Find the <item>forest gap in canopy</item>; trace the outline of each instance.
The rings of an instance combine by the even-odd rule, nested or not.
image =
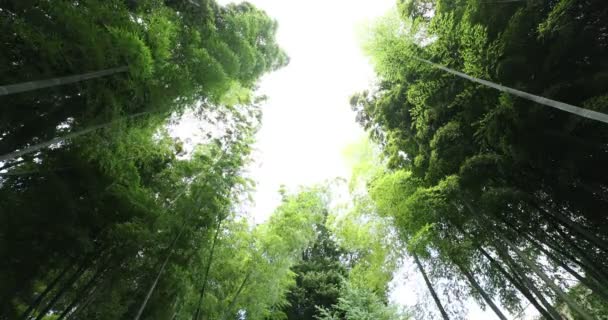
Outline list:
[[[608,111],[608,3],[603,0],[467,0],[300,1],[256,0],[251,3],[208,0],[1,0],[0,5],[0,245],[0,320],[137,319],[252,320],[560,319],[608,320],[608,124],[602,122]]]

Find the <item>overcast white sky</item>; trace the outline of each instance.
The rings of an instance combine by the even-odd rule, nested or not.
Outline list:
[[[256,206],[252,209],[257,221],[265,219],[279,202],[277,190],[282,183],[292,189],[300,185],[309,185],[338,176],[348,177],[350,173],[343,160],[342,151],[348,144],[358,140],[363,133],[355,121],[348,102],[349,95],[368,87],[373,77],[373,71],[359,49],[354,28],[358,21],[384,14],[396,0],[309,0],[305,1],[287,0],[253,0],[256,6],[263,9],[279,22],[278,41],[291,58],[290,65],[265,77],[261,83],[261,93],[268,95],[269,100],[263,107],[263,125],[257,137],[255,158],[257,162],[251,170],[252,177],[259,183],[255,196]]]
[[[263,124],[258,136],[253,156],[256,162],[250,169],[250,177],[259,182],[254,196],[255,204],[251,211],[257,223],[265,220],[279,203],[278,188],[283,184],[292,189],[302,185],[309,185],[333,178],[350,176],[350,170],[342,154],[345,147],[360,140],[364,134],[356,122],[348,102],[351,94],[370,87],[374,79],[374,73],[368,61],[360,49],[356,33],[357,27],[362,23],[383,15],[396,4],[396,0],[249,0],[253,4],[262,9],[279,22],[278,42],[291,58],[289,66],[262,78],[260,92],[270,97],[263,107]],[[401,304],[412,305],[417,297],[428,296],[420,275],[410,266],[405,266],[401,274],[408,274],[408,279],[397,279],[398,285],[393,291],[391,299]],[[467,319],[489,320],[496,318],[492,313],[482,311],[474,304],[468,304],[471,311]],[[233,1],[219,0],[222,5]]]

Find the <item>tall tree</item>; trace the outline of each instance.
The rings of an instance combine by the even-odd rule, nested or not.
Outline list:
[[[348,267],[343,260],[344,252],[335,242],[326,226],[322,223],[315,226],[316,232],[315,242],[303,252],[302,260],[291,269],[296,275],[296,283],[287,295],[288,305],[282,310],[290,320],[314,319],[320,316],[319,308],[330,308],[337,303],[343,283],[343,279],[347,276]]]
[[[253,134],[260,122],[259,100],[252,93],[260,76],[287,64],[287,57],[275,42],[276,23],[263,12],[248,4],[221,7],[213,1],[203,1],[195,8],[186,2],[149,0],[139,1],[9,1],[0,3],[0,23],[6,32],[2,36],[0,83],[9,85],[75,75],[61,81],[62,86],[47,86],[48,80],[37,90],[2,96],[0,115],[0,154],[9,155],[0,164],[3,175],[0,179],[0,256],[4,262],[0,268],[0,319],[14,319],[20,316],[44,318],[51,313],[66,318],[72,316],[93,319],[133,318],[144,300],[149,301],[142,314],[146,318],[169,318],[168,309],[159,307],[180,300],[180,307],[189,302],[189,277],[206,251],[201,247],[209,238],[220,216],[231,216],[235,205],[251,188],[250,181],[241,177],[241,170],[247,161]],[[208,126],[198,146],[185,146],[167,129],[184,115],[201,117]],[[183,234],[171,247],[171,259],[167,259],[167,247],[178,233]],[[147,297],[146,290],[153,282],[154,288]],[[80,268],[84,258],[89,262]]]
[[[604,281],[608,270],[601,256],[606,251],[608,219],[601,213],[608,198],[604,192],[608,176],[603,165],[608,128],[600,123],[546,108],[458,77],[444,69],[432,67],[428,61],[479,79],[484,79],[545,97],[605,113],[605,90],[596,85],[607,71],[601,56],[607,52],[599,21],[607,13],[600,1],[518,2],[493,5],[482,1],[441,0],[437,1],[405,0],[399,2],[399,11],[384,18],[371,28],[364,45],[381,80],[375,90],[354,95],[351,103],[359,121],[381,147],[387,159],[387,171],[370,180],[370,192],[381,214],[391,217],[403,240],[418,248],[422,258],[433,257],[432,266],[449,278],[465,279],[475,288],[471,293],[490,305],[487,292],[495,292],[503,307],[513,313],[518,313],[518,289],[545,316],[559,318],[550,302],[558,295],[564,296],[562,274],[569,273],[598,296],[604,295],[598,284]],[[571,310],[584,317],[585,305],[565,298],[572,304]],[[482,257],[495,259],[492,268],[484,268]],[[538,272],[531,273],[535,265],[549,265]],[[552,283],[553,293],[538,283]],[[483,248],[491,248],[498,255],[493,257]],[[569,68],[559,68],[559,64],[568,64]]]

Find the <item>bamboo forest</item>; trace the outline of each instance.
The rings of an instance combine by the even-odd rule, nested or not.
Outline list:
[[[608,4],[607,0],[269,0],[0,0],[0,320],[398,320],[451,319],[608,320]]]

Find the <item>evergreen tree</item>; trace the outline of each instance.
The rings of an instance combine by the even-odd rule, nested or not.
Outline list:
[[[316,239],[312,246],[308,248],[303,252],[302,261],[293,267],[292,270],[296,275],[296,284],[287,295],[288,307],[284,308],[283,312],[287,315],[287,319],[299,320],[314,319],[320,315],[318,308],[330,308],[337,303],[343,283],[343,279],[347,276],[348,267],[343,260],[344,251],[338,247],[327,228],[323,223],[316,226]]]

